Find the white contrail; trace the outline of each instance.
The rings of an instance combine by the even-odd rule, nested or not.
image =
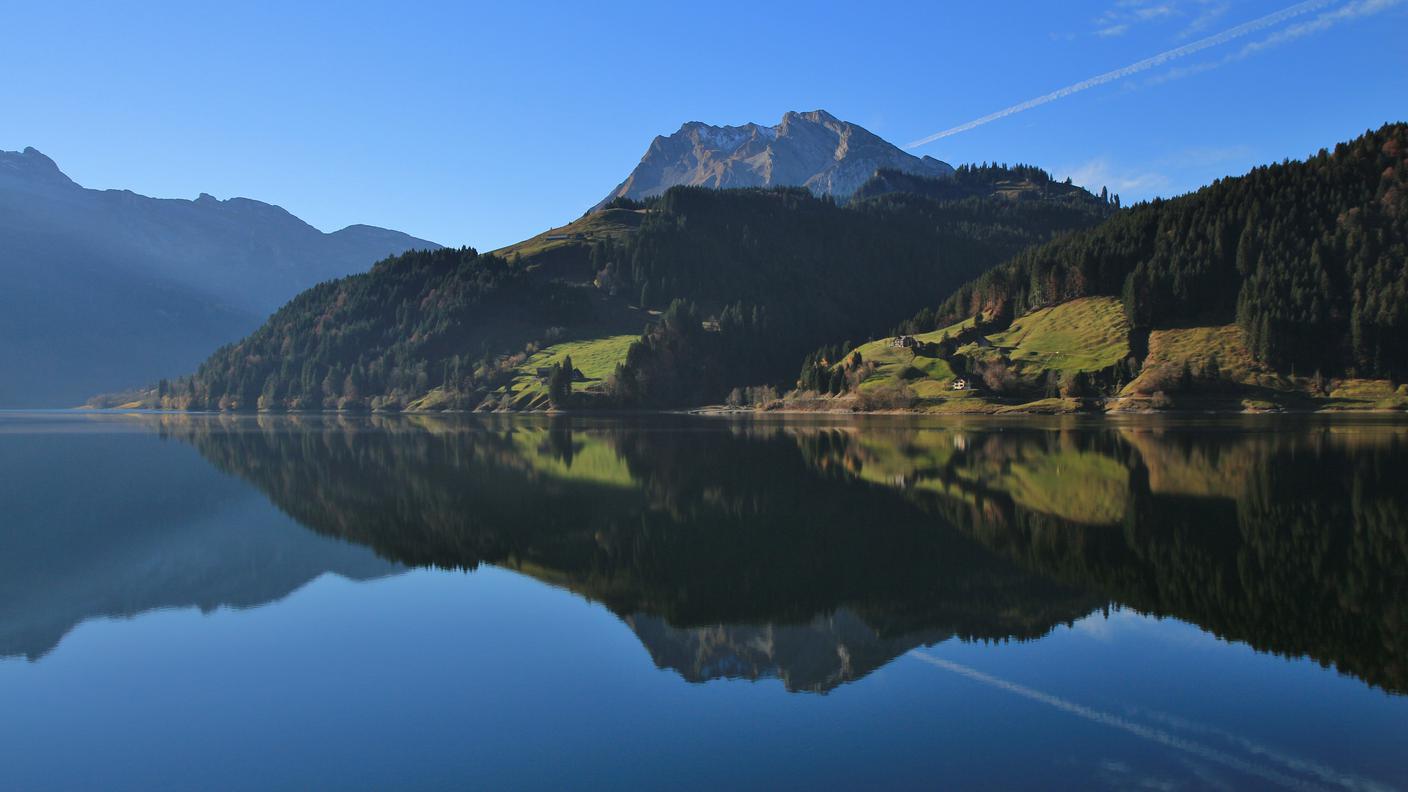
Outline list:
[[[936,133],[909,143],[906,148],[916,148],[940,139],[971,130],[986,124],[1045,104],[1085,90],[1115,81],[1162,65],[1168,62],[1283,23],[1294,18],[1334,4],[1340,0],[1306,0],[1293,6],[1177,48],[1159,54],[1122,68],[1099,75],[941,132]]]
[[[1245,44],[1241,49],[1218,60],[1188,67],[1172,69],[1164,74],[1150,79],[1145,85],[1152,85],[1220,67],[1266,50],[1330,28],[1340,23],[1374,15],[1400,5],[1404,0],[1354,0],[1346,5],[1318,14],[1315,18],[1277,30],[1265,38]]]

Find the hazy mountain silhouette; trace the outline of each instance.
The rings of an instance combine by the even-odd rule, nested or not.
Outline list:
[[[378,260],[414,248],[435,248],[440,246],[394,231],[359,224],[325,234],[276,206],[239,197],[221,201],[204,194],[194,200],[149,198],[126,190],[88,190],[71,181],[52,160],[31,147],[21,152],[0,152],[0,373],[0,406],[72,406],[97,393],[148,384],[155,379],[187,372],[218,346],[241,338],[292,296],[319,282],[365,270]]]

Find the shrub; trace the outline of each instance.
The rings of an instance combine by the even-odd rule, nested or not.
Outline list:
[[[779,400],[779,395],[773,386],[768,385],[766,386],[752,386],[747,389],[747,397],[748,403],[756,407],[765,407]]]
[[[1061,375],[1059,387],[1060,395],[1067,398],[1079,398],[1087,395],[1089,391],[1089,377],[1083,372],[1073,372]]]
[[[1018,388],[1018,379],[1015,373],[1005,359],[999,357],[992,359],[981,364],[980,372],[985,386],[994,393],[999,394],[1010,393]]]
[[[845,390],[858,390],[860,385],[876,371],[876,364],[873,362],[865,362],[865,363],[847,368],[845,374]]]
[[[1159,366],[1147,369],[1139,378],[1135,393],[1148,396],[1177,391],[1182,387],[1180,374],[1172,370],[1167,366]]]
[[[912,407],[918,402],[918,398],[914,391],[907,386],[896,386],[875,389],[858,394],[855,404],[855,409],[862,411],[872,411],[906,409]]]

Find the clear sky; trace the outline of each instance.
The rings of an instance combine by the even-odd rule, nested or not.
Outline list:
[[[1103,184],[1131,199],[1177,194],[1260,163],[1305,155],[1388,121],[1408,120],[1408,0],[1103,0],[1055,2],[803,3],[415,3],[73,3],[48,1],[0,3],[0,149],[39,148],[80,184],[167,197],[246,196],[279,204],[325,231],[360,222],[392,227],[443,243],[493,249],[577,217],[626,176],[655,134],[669,134],[685,121],[775,123],[785,110],[825,109],[903,145],[1181,47],[1187,52],[915,149],[955,164],[984,160],[1033,163],[1098,189]],[[1229,39],[1189,46],[1237,29]],[[1291,8],[1289,16],[1246,25]]]

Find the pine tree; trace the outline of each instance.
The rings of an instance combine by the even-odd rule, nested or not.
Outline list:
[[[572,399],[572,384],[575,378],[574,376],[575,368],[569,354],[560,362],[552,366],[548,379],[548,399],[553,406],[561,408],[569,405]]]

